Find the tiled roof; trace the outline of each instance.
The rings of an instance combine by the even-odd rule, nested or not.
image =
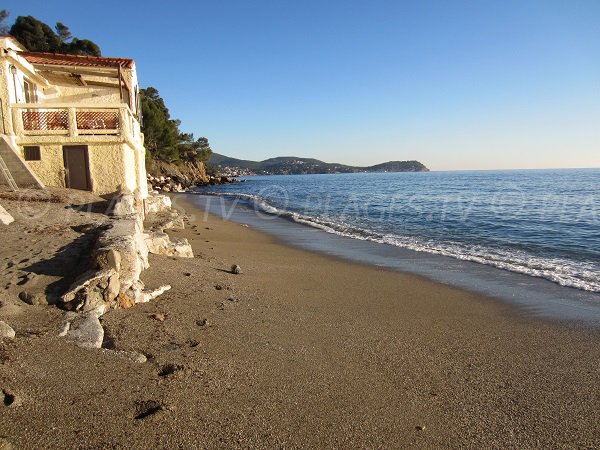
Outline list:
[[[34,52],[18,52],[18,54],[26,59],[30,64],[40,64],[83,67],[113,67],[132,68],[136,65],[133,59],[121,58],[114,58],[90,56],[83,56],[54,53]]]

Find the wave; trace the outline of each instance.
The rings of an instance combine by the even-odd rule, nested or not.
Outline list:
[[[403,236],[392,234],[384,234],[350,225],[338,220],[330,218],[307,216],[273,206],[260,196],[228,192],[202,192],[198,194],[231,198],[243,201],[257,211],[272,216],[276,216],[303,225],[319,229],[325,232],[349,238],[396,246],[414,251],[444,256],[491,266],[513,272],[546,279],[563,286],[600,293],[600,278],[598,274],[598,268],[593,265],[559,258],[550,258],[533,255],[523,250],[494,248],[477,245],[471,245],[450,241],[441,241],[423,237]]]

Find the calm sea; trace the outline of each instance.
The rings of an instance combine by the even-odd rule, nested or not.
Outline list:
[[[600,169],[579,170],[537,170],[313,175],[248,177],[244,183],[210,187],[200,191],[225,196],[264,216],[278,216],[329,233],[478,263],[549,280],[561,285],[593,292],[600,292]]]

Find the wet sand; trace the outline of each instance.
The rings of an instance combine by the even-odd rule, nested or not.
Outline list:
[[[600,446],[600,333],[596,330],[533,318],[509,305],[418,277],[344,261],[292,248],[250,228],[205,215],[179,195],[174,203],[192,216],[185,230],[169,232],[189,239],[197,256],[190,260],[150,255],[150,268],[142,276],[149,288],[169,283],[174,288],[150,303],[107,313],[102,319],[108,347],[145,353],[150,361],[141,365],[95,350],[82,350],[54,336],[51,307],[43,327],[14,315],[11,319],[17,332],[16,342],[1,344],[0,385],[19,396],[21,406],[0,406],[0,436],[5,436],[18,448],[437,448],[592,448]],[[227,272],[233,263],[242,266],[239,276]]]

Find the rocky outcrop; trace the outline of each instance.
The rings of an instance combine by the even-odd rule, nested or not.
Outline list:
[[[202,161],[192,161],[182,162],[178,164],[161,161],[152,160],[147,163],[148,181],[152,186],[152,190],[159,190],[167,192],[179,192],[191,187],[204,184],[208,181],[205,166]]]

